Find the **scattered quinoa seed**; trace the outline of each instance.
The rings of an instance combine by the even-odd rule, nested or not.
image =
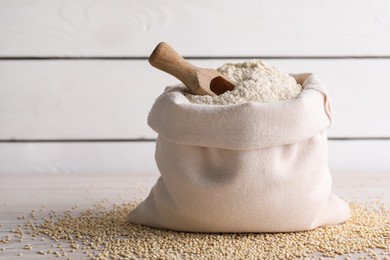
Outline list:
[[[27,250],[32,250],[32,246],[29,244],[28,244],[23,247],[23,248]]]
[[[46,248],[36,251],[37,255],[49,255],[53,257],[66,257],[72,253],[78,253],[84,257],[94,259],[292,259],[296,258],[309,259],[322,257],[326,259],[344,256],[339,259],[352,259],[351,254],[359,254],[368,259],[385,259],[389,257],[390,249],[390,211],[378,203],[365,206],[358,203],[350,203],[352,216],[350,220],[342,224],[322,227],[309,231],[286,233],[229,233],[221,234],[177,232],[126,223],[126,215],[138,205],[136,201],[127,203],[110,205],[108,200],[94,205],[90,208],[77,213],[68,212],[59,214],[55,213],[53,218],[36,216],[33,221],[28,220],[24,226],[25,231],[29,231],[42,241],[43,236],[48,241],[60,241],[53,244],[46,242]],[[32,248],[30,244],[22,245],[25,249]],[[16,234],[21,234],[23,230],[15,229]],[[55,252],[51,252],[50,248],[55,248]],[[378,253],[372,249],[379,249]]]

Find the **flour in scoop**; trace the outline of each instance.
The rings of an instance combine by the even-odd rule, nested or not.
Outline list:
[[[275,67],[268,64],[261,60],[251,60],[241,63],[228,63],[217,69],[220,72],[229,78],[236,86],[234,90],[226,92],[218,96],[211,96],[193,95],[188,93],[184,93],[190,102],[200,104],[209,104],[218,105],[237,104],[251,102],[261,102],[266,103],[284,100],[295,99],[301,92],[302,88],[293,77]]]

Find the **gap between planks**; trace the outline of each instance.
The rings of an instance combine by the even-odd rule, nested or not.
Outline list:
[[[102,138],[97,139],[6,139],[0,140],[0,143],[96,143],[103,142],[101,143],[110,142],[156,142],[156,138],[144,138],[122,139]],[[390,141],[390,137],[329,137],[327,141]]]
[[[307,60],[316,59],[330,59],[334,60],[353,59],[390,59],[390,55],[385,55],[377,56],[373,55],[357,56],[318,56],[312,55],[310,56],[183,56],[183,58],[190,60],[212,60],[216,59],[225,60],[237,60],[260,59],[276,59],[303,59],[301,60],[309,59]],[[17,60],[15,61],[22,60],[20,61],[27,60],[146,60],[150,57],[146,56],[1,56],[0,60]]]

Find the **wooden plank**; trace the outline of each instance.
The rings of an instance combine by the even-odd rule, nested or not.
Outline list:
[[[389,153],[390,155],[390,140],[385,141],[329,141],[329,165],[332,172],[345,171],[360,172],[381,171],[390,174]]]
[[[111,142],[109,143],[0,143],[0,173],[18,174],[31,174],[33,177],[37,174],[52,173],[58,176],[67,175],[78,175],[81,173],[96,177],[108,174],[126,175],[130,173],[143,175],[151,173],[156,174],[158,173],[154,158],[155,142]],[[390,141],[329,141],[329,163],[331,171],[351,171],[355,172],[366,171],[386,172],[390,174],[390,165],[388,162],[388,156],[390,153]]]
[[[49,60],[51,61],[0,61],[0,140],[19,139],[95,139],[106,138],[123,139],[155,138],[156,134],[146,125],[146,118],[155,98],[161,93],[166,85],[178,83],[176,79],[153,68],[144,60],[96,61]],[[390,74],[390,59],[379,60],[375,59],[363,60],[348,59],[344,60],[326,60],[322,59],[306,60],[277,60],[266,60],[272,64],[292,73],[305,72],[315,72],[328,87],[332,98],[336,119],[334,126],[329,131],[329,137],[390,137],[390,104],[389,100]],[[217,67],[226,62],[236,62],[240,60],[192,60],[196,65],[208,67]]]
[[[34,175],[48,172],[59,175],[86,174],[92,174],[95,176],[109,174],[126,174],[130,172],[141,174],[158,172],[154,159],[155,142],[120,142],[106,143],[101,143],[0,143],[0,173],[4,173],[23,174],[28,173]]]
[[[335,1],[315,1],[307,0],[285,1],[261,1],[251,0],[244,3],[237,1],[228,2],[221,0],[211,2],[205,0],[193,1],[155,0],[156,1],[118,0],[75,1],[57,0],[47,1],[41,0],[0,1],[0,56],[142,56],[149,55],[154,46],[161,40],[168,41],[184,55],[197,56],[308,56],[316,55],[325,56],[356,56],[373,55],[377,56],[390,55],[390,6],[386,0],[359,1],[353,0]]]

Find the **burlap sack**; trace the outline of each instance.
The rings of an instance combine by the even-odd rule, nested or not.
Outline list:
[[[324,225],[338,224],[350,219],[349,205],[331,192],[331,178],[328,167],[326,128],[330,126],[333,117],[328,96],[325,88],[313,74],[293,75],[304,88],[298,99],[271,103],[249,103],[234,105],[202,105],[190,103],[182,94],[183,86],[169,87],[156,101],[149,114],[148,123],[158,134],[155,157],[161,176],[146,199],[128,215],[128,222],[167,229],[196,232],[279,232],[308,230]]]

